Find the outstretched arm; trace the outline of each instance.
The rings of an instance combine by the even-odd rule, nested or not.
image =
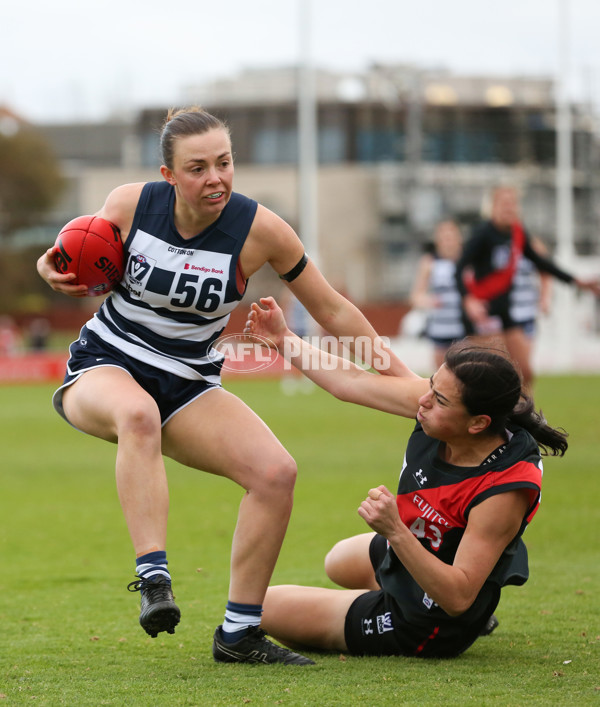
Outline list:
[[[270,341],[272,346],[288,361],[318,385],[339,399],[410,418],[415,417],[419,407],[419,398],[429,390],[429,380],[413,375],[406,377],[383,376],[364,370],[349,360],[315,347],[289,330],[281,309],[271,296],[260,300],[261,307],[253,302],[246,325],[245,333],[259,336]],[[375,355],[385,355],[385,351],[379,350],[375,339]]]
[[[317,323],[329,333],[340,339],[344,338],[346,344],[359,358],[367,346],[373,351],[378,338],[378,348],[386,350],[386,358],[374,357],[373,367],[383,375],[415,377],[414,373],[401,361],[376,331],[361,311],[330,284],[309,257],[303,270],[285,283]],[[304,245],[289,224],[259,204],[252,227],[240,254],[240,263],[245,277],[249,277],[267,262],[278,275],[284,276],[294,270],[304,254]]]
[[[524,255],[533,261],[533,262],[541,273],[546,273],[564,282],[574,284],[577,288],[590,291],[596,296],[600,296],[600,282],[597,278],[579,278],[572,275],[561,269],[553,260],[539,252],[533,246],[529,240],[525,243]]]
[[[328,332],[340,339],[356,356],[381,374],[392,377],[417,377],[392,350],[387,340],[379,335],[360,309],[332,287],[310,259],[302,274],[287,286],[304,305],[314,319]]]

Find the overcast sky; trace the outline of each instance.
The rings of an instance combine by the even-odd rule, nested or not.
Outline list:
[[[555,76],[559,66],[559,26],[567,27],[569,66],[568,85],[570,95],[600,104],[600,0],[394,0],[227,0],[223,2],[190,0],[6,0],[0,15],[0,101],[36,123],[103,118],[117,110],[180,103],[183,87],[236,74],[244,69],[297,64],[300,54],[298,23],[300,2],[311,3],[311,52],[314,65],[324,68],[361,71],[373,63],[412,62],[427,68],[445,67],[458,72]],[[568,24],[561,23],[561,5],[567,8]]]

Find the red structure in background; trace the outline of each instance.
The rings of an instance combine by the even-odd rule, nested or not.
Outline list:
[[[47,382],[55,380],[63,380],[66,362],[68,357],[66,353],[62,354],[50,353],[26,353],[21,355],[0,357],[0,383],[32,383]]]

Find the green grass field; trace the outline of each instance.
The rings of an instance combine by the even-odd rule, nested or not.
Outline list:
[[[0,387],[2,469],[0,547],[3,566],[0,576],[0,704],[13,705],[434,705],[600,705],[600,573],[599,552],[600,520],[599,431],[595,402],[600,396],[600,377],[548,377],[538,380],[537,399],[551,423],[568,429],[571,446],[565,458],[546,460],[542,506],[525,539],[530,552],[531,580],[522,588],[506,588],[497,612],[501,626],[456,660],[381,659],[312,654],[318,665],[309,668],[215,665],[210,652],[213,629],[222,619],[227,592],[229,548],[241,491],[233,483],[169,463],[171,514],[169,529],[169,559],[182,620],[174,636],[147,637],[137,623],[139,595],[126,592],[126,584],[133,579],[134,560],[114,484],[114,447],[74,431],[51,410],[52,385]],[[298,461],[299,471],[294,512],[273,581],[330,586],[321,566],[324,555],[336,540],[367,529],[355,511],[369,487],[383,483],[394,490],[411,422],[337,401],[321,391],[285,397],[276,382],[246,379],[227,384],[263,417]]]

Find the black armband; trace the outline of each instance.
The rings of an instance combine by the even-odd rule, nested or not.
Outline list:
[[[306,266],[308,262],[308,257],[305,252],[300,260],[291,270],[284,274],[279,275],[279,278],[284,280],[287,282],[291,282],[299,276]]]

